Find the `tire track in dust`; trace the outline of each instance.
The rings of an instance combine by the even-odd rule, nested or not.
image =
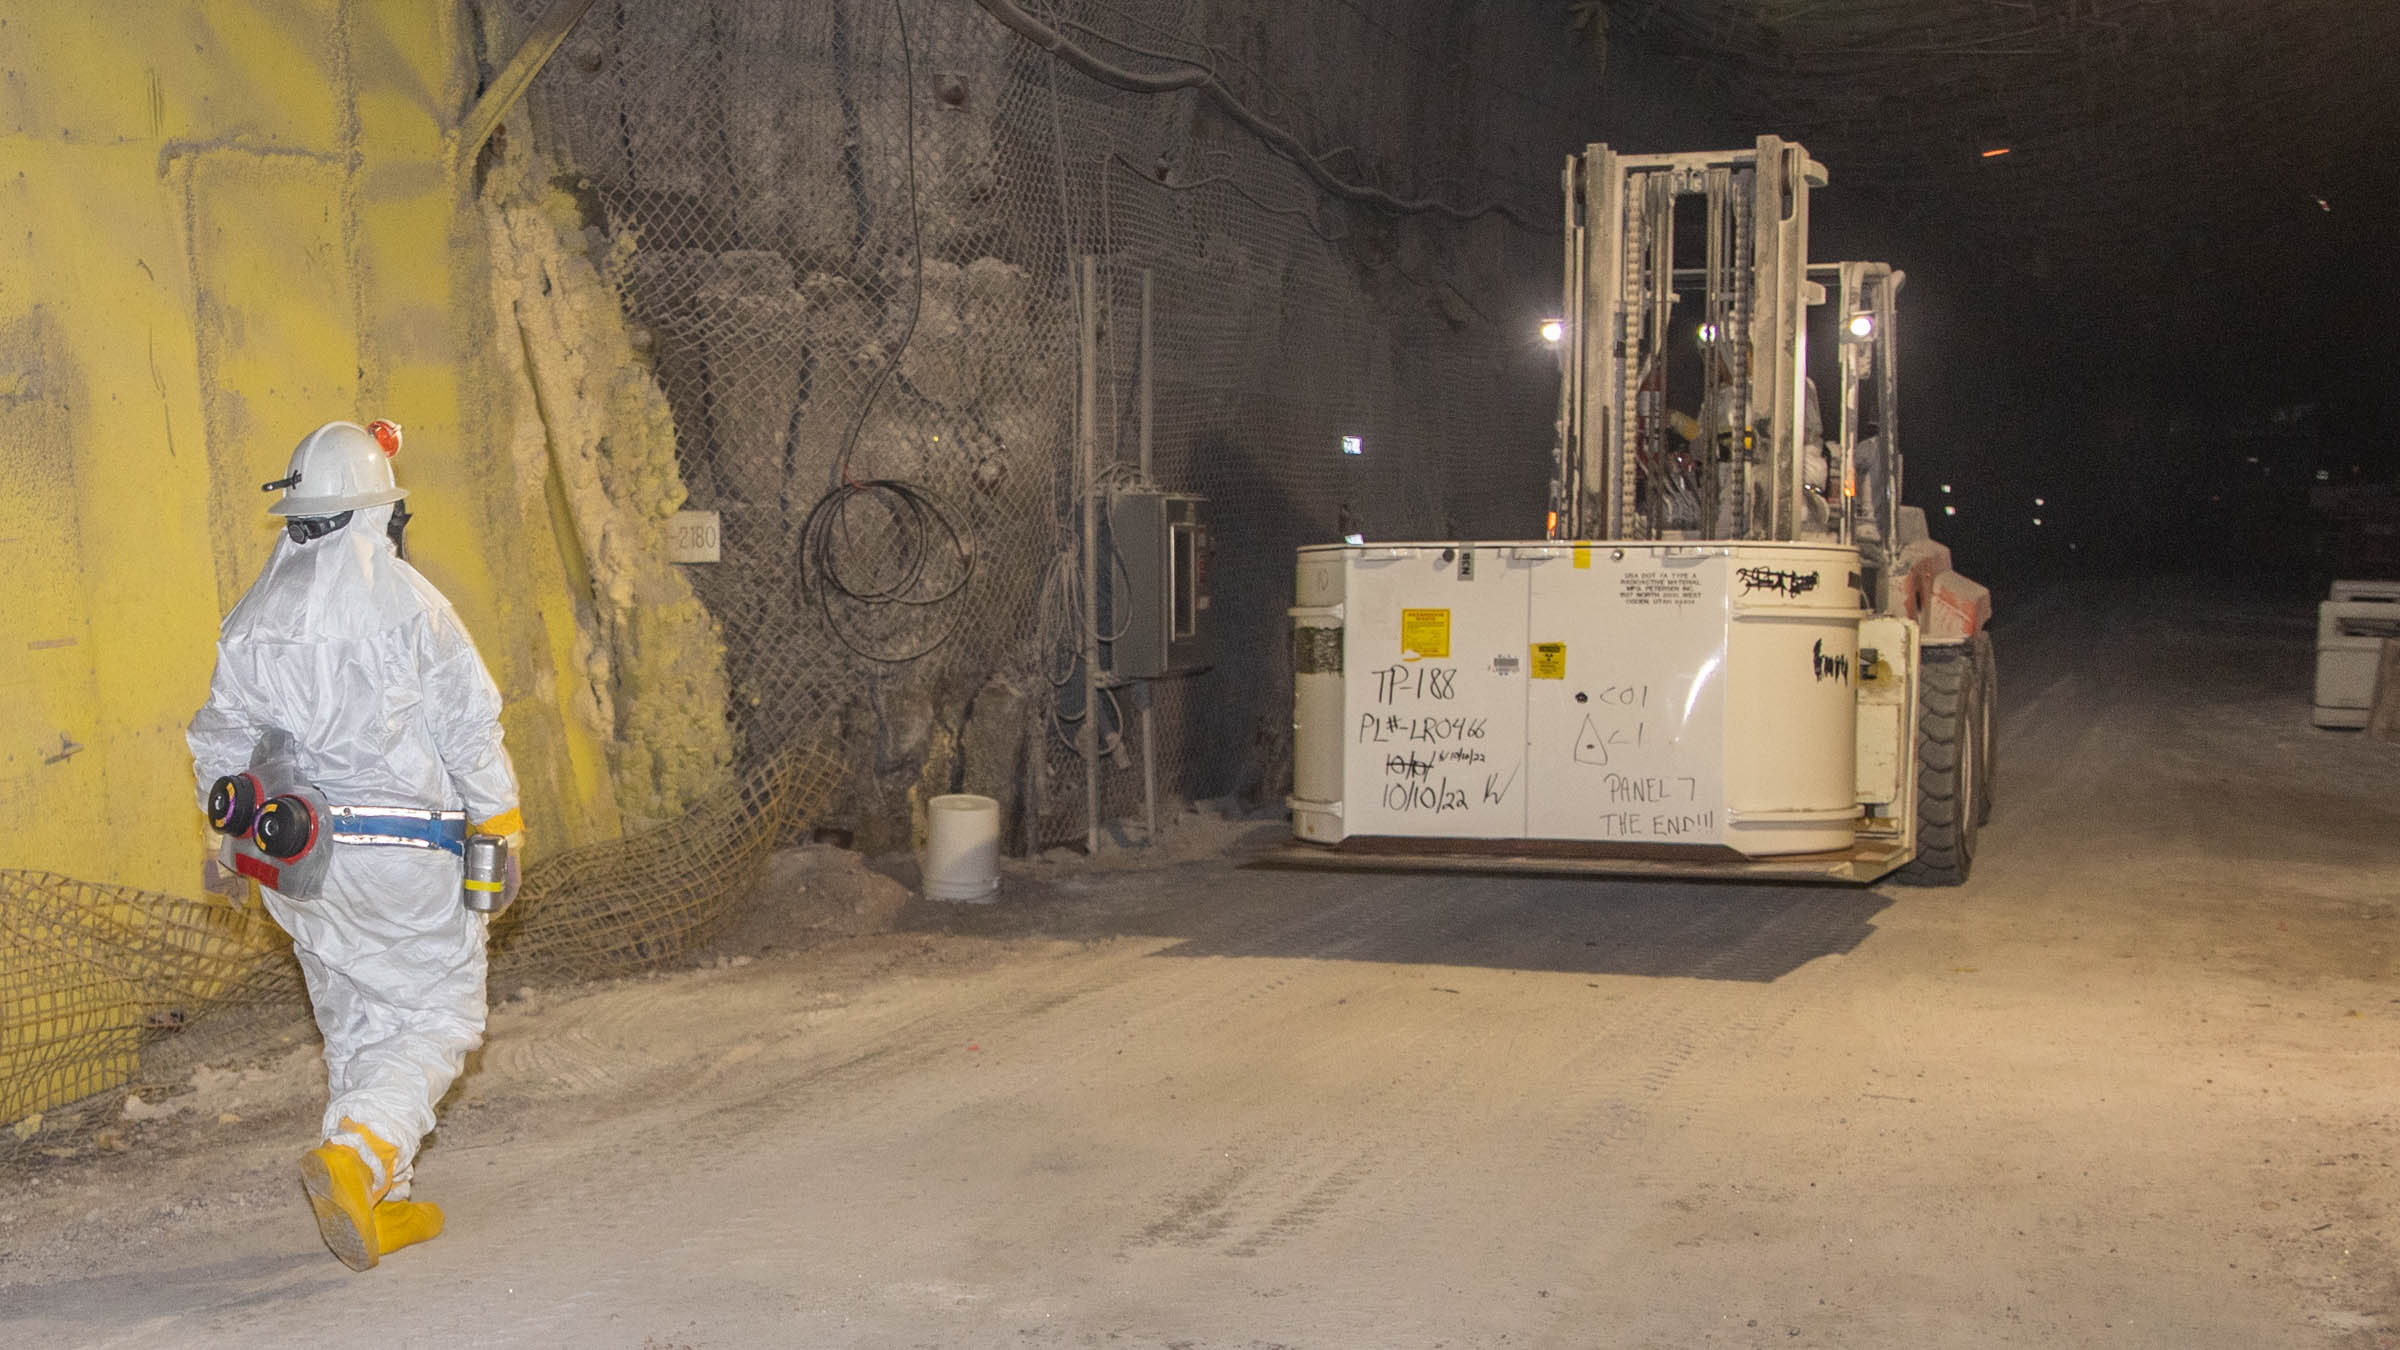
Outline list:
[[[1664,981],[1637,986],[1629,997],[1592,1006],[1575,994],[1593,981],[1577,981],[1573,991],[1551,982],[1534,985],[1529,1008],[1487,1011],[1485,1021],[1524,1031],[1512,1039],[1511,1054],[1486,1075],[1451,1082],[1406,1113],[1400,1137],[1410,1145],[1388,1205],[1373,1215],[1379,1227],[1397,1236],[1397,1256],[1438,1268],[1449,1244],[1492,1228],[1494,1185],[1525,1175],[1542,1185],[1574,1175],[1573,1162],[1598,1151],[1589,1145],[1571,1145],[1548,1125],[1564,1110],[1577,1117],[1572,1129],[1587,1133],[1596,1120],[1606,1139],[1622,1134],[1641,1113],[1636,1100],[1608,1091],[1597,1104],[1577,1107],[1576,1100],[1591,1093],[1574,1085],[1602,1083],[1597,1067],[1629,1045],[1649,1049],[1638,1078],[1648,1091],[1664,1085],[1691,1058],[1691,1019],[1661,1000],[1683,996],[1681,989]],[[1742,917],[1730,907],[1661,911],[1659,938],[1647,951],[1658,958],[1717,945]],[[1552,930],[1572,936],[1582,917],[1531,893],[1518,906],[1527,922],[1546,914]],[[1575,1047],[1561,1060],[1548,1026],[1573,1019]]]
[[[888,1122],[915,1122],[961,1107],[956,1080],[922,1083],[920,1071],[966,1044],[971,1034],[1009,1047],[1003,1075],[972,1084],[970,1101],[980,1110],[1013,1100],[1048,1100],[1089,1065],[1160,1040],[1162,1028],[1172,1028],[1204,1068],[1208,1046],[1245,1018],[1255,1021],[1312,984],[1304,976],[1322,963],[1296,963],[1299,955],[1337,959],[1365,949],[1389,924],[1425,926],[1447,908],[1451,927],[1475,921],[1438,882],[1383,879],[1368,893],[1342,894],[1343,886],[1264,931],[1240,933],[1242,952],[1292,953],[1287,966],[1235,955],[1153,960],[1163,950],[1147,944],[1115,949],[1063,977],[1052,959],[1009,972],[1011,984],[923,1010],[839,1047],[848,1053],[772,1065],[773,1079],[734,1098],[650,1127],[652,1135],[677,1137],[684,1148],[739,1148],[742,1139],[828,1109],[852,1130]],[[1306,1148],[1267,1175],[1209,1176],[1164,1200],[1154,1241],[1206,1227],[1230,1198],[1242,1201],[1218,1226],[1229,1230],[1242,1223],[1252,1196],[1275,1198],[1307,1192],[1352,1164],[1349,1154],[1316,1166],[1322,1148]],[[1333,1039],[1308,1042],[1298,1065],[1324,1083],[1374,1072]],[[1236,1156],[1292,1156],[1293,1150],[1250,1145],[1246,1140],[1234,1143]],[[1186,940],[1204,947],[1223,944],[1227,935],[1204,931]],[[1282,1222],[1282,1232],[1326,1207],[1321,1202]]]
[[[1175,1202],[1183,1207],[1207,1201],[1216,1212],[1207,1226],[1186,1225],[1178,1232],[1203,1241],[1235,1229],[1247,1230],[1223,1255],[1257,1257],[1330,1223],[1343,1228],[1359,1205],[1369,1207],[1365,1220],[1381,1227],[1414,1225],[1419,1200],[1456,1182],[1455,1161],[1471,1142],[1480,1108],[1488,1107],[1494,1043],[1518,1040],[1518,1007],[1481,1008],[1462,1034],[1454,1005],[1427,1004],[1410,1024],[1389,1027],[1384,1041],[1413,1046],[1443,1045],[1441,1055],[1418,1055],[1401,1074],[1348,1043],[1328,1038],[1318,1048],[1379,1082],[1337,1120],[1320,1109],[1298,1130],[1244,1132],[1220,1147],[1238,1159],[1277,1150],[1286,1161],[1269,1171],[1243,1165],[1238,1188],[1217,1177]],[[1582,912],[1555,904],[1550,888],[1489,881],[1462,897],[1455,879],[1428,880],[1419,898],[1445,903],[1444,921],[1414,928],[1411,944],[1430,952],[1472,954],[1475,944],[1460,940],[1472,930],[1501,931],[1519,942],[1531,936],[1581,927]],[[1708,915],[1691,913],[1671,929],[1671,940],[1690,940]],[[1501,1077],[1532,1085],[1548,1081],[1538,1067],[1517,1064]],[[1422,905],[1369,916],[1369,923],[1411,922]],[[1373,1120],[1375,1133],[1362,1145],[1345,1124],[1351,1118]],[[1488,972],[1479,972],[1478,996],[1501,992]],[[1528,930],[1528,918],[1547,919],[1547,928]],[[1515,904],[1495,903],[1486,896],[1513,896]],[[1535,979],[1526,986],[1539,992],[1547,982]]]
[[[1378,1216],[1394,1240],[1390,1258],[1436,1272],[1462,1244],[1509,1248],[1510,1268],[1556,1280],[1574,1278],[1573,1262],[1588,1249],[1592,1228],[1612,1223],[1597,1207],[1612,1188],[1597,1173],[1631,1141],[1655,1131],[1661,1103],[1690,1078],[1686,1071],[1723,1045],[1756,1034],[1765,1000],[1782,1000],[1783,983],[1735,983],[1745,969],[1789,969],[1791,955],[1807,951],[1844,917],[1806,894],[1783,901],[1783,911],[1761,923],[1746,900],[1721,903],[1660,935],[1659,953],[1689,952],[1691,978],[1663,978],[1636,986],[1626,999],[1578,1020],[1573,1049],[1545,1072],[1519,1067],[1497,1079],[1507,1095],[1482,1102],[1491,1125],[1461,1134],[1451,1149],[1418,1150],[1403,1196],[1420,1196],[1431,1204]],[[1580,1197],[1577,1207],[1562,1210],[1556,1199],[1569,1192]],[[1778,1027],[1799,1009],[1795,1006],[1765,1020]],[[1806,922],[1790,923],[1793,912],[1808,914]],[[1522,1194],[1521,1206],[1502,1198]]]
[[[1401,1219],[1403,1248],[1457,1227],[1425,1218],[1471,1209],[1488,1193],[1460,1184],[1459,1172],[1494,1153],[1493,1139],[1526,1130],[1529,1101],[1553,1097],[1564,1069],[1576,1125],[1533,1158],[1584,1157],[1624,1136],[1701,1050],[1709,1028],[1726,1036],[1722,991],[1703,981],[1658,982],[1596,1012],[1538,973],[1521,978],[1522,994],[1498,971],[1474,971],[1473,997],[1488,1004],[1463,1022],[1452,994],[1414,996],[1390,982],[1391,960],[1367,958],[1397,929],[1413,953],[1476,952],[1473,931],[1527,926],[1577,942],[1579,914],[1548,893],[1489,884],[1463,892],[1455,878],[1379,878],[1368,889],[1325,894],[1266,933],[1240,933],[1239,954],[1158,958],[1176,947],[1130,940],[1068,954],[1010,957],[1016,964],[919,991],[877,1025],[832,1028],[803,1054],[789,1054],[777,1028],[731,1042],[698,1067],[656,1075],[688,1086],[676,1105],[640,1121],[642,1145],[729,1157],[760,1150],[787,1163],[795,1124],[816,1117],[854,1134],[1010,1101],[1047,1102],[1091,1077],[1089,1065],[1164,1047],[1158,1069],[1233,1077],[1245,1039],[1292,1033],[1276,1059],[1284,1081],[1306,1085],[1307,1100],[1215,1100],[1211,1108],[1260,1124],[1190,1150],[1211,1163],[1126,1201],[1156,1216],[1123,1239],[1120,1249],[1185,1248],[1256,1260],[1296,1243],[1320,1251],[1325,1235]],[[1662,910],[1643,947],[1661,962],[1712,974],[1737,967],[1746,953],[1723,945],[1746,927],[1753,961],[1777,948],[1775,929],[1729,905]],[[1332,971],[1369,982],[1379,1022],[1369,1043],[1351,1020],[1312,1029],[1317,1003],[1333,999]],[[977,1080],[924,1072],[977,1038],[1006,1046],[1006,1058],[979,1063]],[[1528,1018],[1550,1023],[1576,1018],[1572,1052],[1560,1062],[1556,1036],[1527,1036]],[[1630,1044],[1645,1048],[1631,1093],[1604,1074]],[[1444,980],[1440,965],[1404,965],[1404,984]],[[1545,1164],[1520,1156],[1495,1160],[1515,1176]],[[1545,1109],[1533,1124],[1546,1131],[1560,1113]],[[1225,945],[1206,929],[1185,943]]]
[[[1556,1198],[1600,1150],[1557,1139],[1560,1118],[1611,1143],[1631,1134],[1722,1025],[1719,1007],[1760,993],[1698,978],[1634,984],[1635,998],[1595,1006],[1582,995],[1590,980],[1501,968],[1443,976],[1480,1004],[1465,1021],[1438,1002],[1393,1025],[1385,1044],[1440,1048],[1391,1073],[1389,1058],[1358,1055],[1386,1080],[1346,1117],[1373,1121],[1363,1139],[1339,1133],[1346,1121],[1325,1116],[1285,1140],[1299,1156],[1268,1173],[1252,1169],[1199,1191],[1207,1218],[1174,1230],[1191,1247],[1227,1240],[1219,1256],[1275,1262],[1253,1279],[1304,1278],[1330,1304],[1367,1306],[1388,1297],[1390,1278],[1455,1279],[1462,1251],[1525,1249],[1530,1235],[1536,1256],[1519,1273],[1552,1268],[1587,1236],[1588,1213],[1539,1232],[1545,1218],[1557,1223]],[[1811,935],[1763,921],[1745,904],[1660,907],[1637,956],[1652,964],[1714,977],[1776,962]],[[1472,957],[1479,945],[1459,937],[1476,928],[1574,945],[1581,942],[1585,915],[1547,890],[1514,891],[1514,904],[1474,902],[1423,934],[1427,947]],[[1558,1037],[1541,1030],[1572,1023],[1574,1048],[1563,1064],[1586,1083],[1560,1103]],[[1639,1050],[1633,1093],[1590,1068],[1624,1059],[1627,1048]],[[1261,1135],[1248,1132],[1229,1145],[1238,1154],[1258,1146]],[[1519,1207],[1501,1199],[1520,1191],[1536,1201]],[[1580,1165],[1561,1166],[1561,1155],[1580,1155]]]
[[[979,1115],[1008,1099],[1053,1096],[1077,1060],[1112,1057],[1132,1021],[1138,1037],[1160,1023],[1195,1022],[1194,1051],[1203,1050],[1233,1014],[1223,1009],[1260,1004],[1262,986],[1288,987],[1292,979],[1271,965],[1237,957],[1153,960],[1160,947],[1130,943],[1107,951],[1063,975],[1055,959],[1046,958],[1006,973],[1010,984],[962,998],[949,987],[950,1001],[886,1026],[870,1037],[844,1040],[838,1060],[773,1066],[780,1080],[732,1102],[643,1121],[644,1147],[711,1155],[720,1174],[743,1172],[723,1162],[748,1150],[763,1152],[762,1165],[789,1166],[795,1123],[809,1118],[838,1122],[845,1138],[888,1134],[971,1106]],[[1346,930],[1431,906],[1440,897],[1424,891],[1401,896],[1378,893],[1337,897],[1270,929],[1265,940],[1296,948],[1342,947]],[[989,1039],[1013,1041],[1013,1057],[1004,1076],[963,1080],[954,1073],[927,1073],[935,1061],[958,1050],[970,1024]],[[1243,1211],[1207,1196],[1154,1222],[1155,1240],[1170,1242],[1187,1233],[1235,1233]],[[744,1250],[784,1242],[781,1217],[728,1205],[728,1216],[709,1236],[710,1249]],[[1245,1174],[1223,1179],[1226,1194],[1249,1193],[1254,1182]],[[1278,1216],[1287,1232],[1316,1212],[1304,1203],[1298,1216]],[[1344,1188],[1319,1188],[1319,1210]],[[1342,1062],[1338,1045],[1322,1045],[1316,1053]],[[1221,1010],[1216,1018],[1190,1016],[1188,1009]],[[674,1183],[651,1179],[642,1189],[654,1192]]]
[[[1340,895],[1339,890],[1263,933],[1243,933],[1235,955],[1207,953],[1148,962],[1123,981],[1075,1000],[1054,1000],[1005,1034],[1014,1054],[1002,1079],[978,1086],[979,1106],[1054,1099],[1058,1083],[1083,1081],[1130,1049],[1148,1060],[1206,1077],[1216,1045],[1243,1044],[1259,1030],[1241,1024],[1279,1020],[1272,1011],[1301,991],[1314,991],[1328,966],[1365,948],[1383,927],[1456,905],[1438,885],[1421,880],[1384,878],[1365,894]],[[1134,1245],[1201,1245],[1242,1225],[1258,1199],[1290,1194],[1295,1172],[1342,1172],[1347,1159],[1313,1170],[1314,1151],[1272,1147],[1246,1135],[1202,1150],[1211,1159],[1237,1159],[1169,1188],[1145,1205],[1163,1213],[1132,1239]],[[1286,1057],[1294,1073],[1327,1087],[1372,1071],[1334,1041],[1318,1038],[1304,1042],[1297,1058]],[[896,1096],[880,1107],[916,1115],[925,1109],[895,1082]],[[1229,934],[1201,931],[1185,941],[1205,948],[1227,945]],[[1273,1110],[1272,1101],[1235,1102],[1245,1117]],[[1257,1161],[1271,1156],[1286,1160],[1274,1166]],[[1324,1175],[1308,1175],[1308,1184],[1321,1184]]]
[[[1629,1093],[1612,1091],[1597,1071],[1609,1056],[1610,1046],[1588,1037],[1561,1077],[1569,1086],[1568,1101],[1579,1103],[1575,1123],[1551,1136],[1544,1155],[1563,1165],[1578,1155],[1595,1156],[1624,1138],[1650,1116],[1652,1105],[1702,1054],[1740,1035],[1761,1000],[1774,998],[1778,984],[1744,978],[1745,972],[1792,969],[1791,955],[1816,948],[1803,941],[1817,930],[1786,924],[1790,915],[1821,903],[1812,891],[1785,898],[1778,913],[1761,923],[1737,901],[1718,906],[1692,936],[1691,948],[1702,955],[1688,980],[1658,987],[1659,998],[1648,1002],[1632,1028],[1655,1046],[1631,1076]]]
[[[1352,1204],[1369,1205],[1378,1225],[1408,1218],[1395,1210],[1414,1210],[1417,1199],[1456,1180],[1454,1164],[1478,1130],[1472,1123],[1491,1103],[1489,1082],[1494,1076],[1540,1081],[1542,1075],[1502,1070],[1514,1057],[1493,1055],[1494,1044],[1516,1042],[1528,994],[1519,990],[1508,1006],[1478,1008],[1463,1039],[1457,1041],[1459,1018],[1454,1006],[1427,1008],[1436,1014],[1423,1027],[1395,1029],[1409,1045],[1438,1044],[1444,1031],[1454,1038],[1445,1056],[1419,1056],[1410,1075],[1389,1077],[1368,1105],[1379,1126],[1375,1140],[1324,1175],[1288,1209],[1272,1218],[1257,1238],[1228,1249],[1230,1255],[1256,1256],[1330,1222],[1343,1227]],[[1447,922],[1418,935],[1424,949],[1468,957],[1477,944],[1462,940],[1472,931],[1505,933],[1516,943],[1581,925],[1583,912],[1553,904],[1549,886],[1489,881],[1492,898],[1454,904]],[[1455,977],[1481,997],[1507,994],[1501,967]],[[1539,1002],[1546,982],[1536,979],[1523,986]]]
[[[1289,971],[1262,975],[1257,963],[1237,958],[1154,959],[1186,943],[1219,941],[1219,935],[1205,932],[1164,946],[1127,938],[1073,954],[1065,964],[1050,955],[1016,958],[996,972],[979,972],[930,993],[940,999],[828,1053],[797,1056],[760,1068],[761,1082],[728,1100],[706,1102],[657,1127],[697,1145],[730,1145],[765,1128],[786,1128],[794,1117],[833,1105],[846,1122],[922,1116],[910,1079],[915,1072],[974,1043],[1007,1038],[1019,1058],[1032,1060],[1034,1077],[1054,1077],[1057,1066],[1109,1056],[1132,1036],[1183,1018],[1192,1005],[1221,1008],[1249,1003],[1295,978]],[[1361,923],[1377,908],[1378,896],[1339,897],[1292,912],[1247,942],[1305,949],[1318,945],[1323,934]],[[1033,1093],[1016,1073],[978,1094],[987,1099],[1015,1078],[1019,1096]],[[1201,1025],[1219,1027],[1232,1012]]]
[[[575,1094],[604,1092],[663,1069],[673,1062],[650,1049],[651,1030],[664,1013],[689,1000],[691,991],[665,981],[609,990],[553,1004],[538,1016],[512,1017],[508,1026],[496,1033],[488,1031],[482,1055],[482,1071],[520,1083],[491,1082],[489,1086]]]
[[[1203,1246],[1240,1231],[1222,1254],[1249,1257],[1262,1254],[1338,1215],[1353,1192],[1376,1173],[1388,1146],[1373,1136],[1363,1145],[1348,1124],[1351,1119],[1388,1120],[1396,1102],[1429,1096],[1498,1030],[1488,1025],[1476,1041],[1443,1058],[1419,1057],[1407,1073],[1393,1074],[1387,1061],[1362,1053],[1354,1041],[1328,1027],[1300,1042],[1296,1058],[1286,1049],[1293,1077],[1310,1085],[1309,1103],[1267,1103],[1299,1116],[1243,1130],[1209,1147],[1209,1154],[1242,1160],[1165,1201],[1172,1215],[1208,1214],[1207,1223],[1183,1222],[1163,1232],[1146,1230],[1127,1246],[1155,1245],[1167,1236],[1186,1246]],[[1461,931],[1491,922],[1491,910],[1477,895],[1461,896],[1455,879],[1406,877],[1381,880],[1375,890],[1344,907],[1342,932],[1311,949],[1312,964],[1261,986],[1220,1021],[1220,1026],[1268,994],[1325,979],[1325,962],[1354,957],[1398,927],[1434,949],[1450,948]],[[1382,1027],[1379,1040],[1421,1045],[1436,1042],[1435,1032],[1455,1023],[1454,1015],[1436,999],[1384,1013],[1409,1019]],[[1362,973],[1393,962],[1356,965]]]

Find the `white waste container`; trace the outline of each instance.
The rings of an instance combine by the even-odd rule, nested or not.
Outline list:
[[[1858,551],[1831,544],[1533,541],[1314,546],[1300,550],[1293,621],[1295,684],[1293,821],[1298,838],[1332,845],[1352,837],[1526,840],[1639,847],[1710,846],[1758,857],[1849,849],[1855,839],[1858,637],[1864,602]]]
[[[999,811],[996,799],[972,794],[949,794],[933,797],[928,804],[928,836],[923,861],[924,894],[931,899],[982,904],[996,899],[999,886]]]
[[[2320,603],[2313,722],[2319,728],[2362,728],[2367,725],[2373,701],[2382,641],[2400,634],[2400,581],[2335,581],[2329,600]]]

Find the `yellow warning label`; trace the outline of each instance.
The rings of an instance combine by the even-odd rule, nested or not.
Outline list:
[[[1588,569],[1590,565],[1590,548],[1585,545],[1576,545],[1572,551],[1572,566],[1577,569]]]
[[[1566,674],[1566,643],[1537,643],[1530,646],[1530,677],[1536,679],[1564,679]]]
[[[1401,644],[1404,657],[1447,659],[1450,654],[1450,611],[1446,609],[1403,609],[1401,623]]]

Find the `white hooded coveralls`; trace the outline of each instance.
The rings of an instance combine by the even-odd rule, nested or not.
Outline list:
[[[209,696],[187,732],[202,804],[216,779],[246,769],[258,738],[279,726],[298,739],[301,771],[332,805],[465,811],[471,823],[514,814],[519,792],[498,719],[502,700],[447,599],[396,553],[385,532],[392,506],[359,508],[348,526],[304,545],[282,536],[260,576],[222,624]],[[362,844],[335,846],[320,898],[302,902],[261,887],[270,914],[292,938],[323,1039],[330,1093],[323,1136],[349,1145],[380,1175],[382,1163],[342,1122],[353,1120],[399,1150],[389,1195],[404,1199],[417,1146],[435,1124],[434,1109],[482,1038],[486,1013],[486,918],[461,903],[462,861],[447,850]]]

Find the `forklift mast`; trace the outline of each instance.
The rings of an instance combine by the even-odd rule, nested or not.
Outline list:
[[[1827,444],[1842,492],[1844,540],[1857,543],[1866,567],[1879,572],[1896,552],[1902,462],[1899,449],[1896,354],[1897,332],[1896,298],[1907,274],[1884,263],[1855,261],[1811,266],[1811,278],[1831,285],[1838,300],[1835,333],[1839,347],[1838,438]]]
[[[1824,295],[1808,277],[1808,193],[1827,176],[1799,144],[1764,135],[1748,150],[1631,156],[1594,143],[1566,161],[1563,370],[1551,510],[1553,538],[1629,540],[1684,539],[1791,541],[1850,538],[1846,512],[1811,498],[1808,440],[1805,314]],[[1678,216],[1702,228],[1700,246],[1677,247]],[[1670,370],[1681,398],[1689,398],[1697,365],[1697,408],[1670,402]],[[1686,198],[1704,199],[1705,213],[1678,210]]]

